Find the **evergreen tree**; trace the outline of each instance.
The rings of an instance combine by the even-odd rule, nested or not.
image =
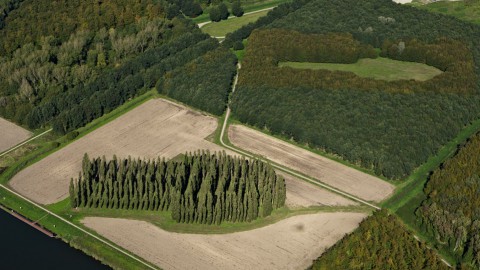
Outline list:
[[[237,17],[239,17],[243,16],[244,12],[243,7],[242,9],[241,2],[238,0],[237,0],[232,3],[231,11],[232,9],[232,14]]]

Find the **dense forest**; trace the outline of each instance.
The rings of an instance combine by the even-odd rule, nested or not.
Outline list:
[[[350,73],[325,72],[332,80],[317,80],[314,72],[275,68],[275,72],[267,76],[268,65],[264,71],[257,69],[249,73],[248,64],[249,53],[256,50],[249,39],[245,62],[240,73],[240,82],[232,104],[233,116],[242,122],[268,129],[272,132],[327,151],[366,168],[371,169],[377,174],[396,179],[404,178],[450,140],[465,126],[480,116],[479,76],[480,72],[480,27],[446,16],[435,14],[383,0],[354,1],[350,0],[329,1],[325,0],[314,0],[276,20],[266,27],[289,29],[308,34],[350,33],[355,40],[376,48],[384,48],[382,55],[401,60],[416,61],[413,56],[422,54],[426,63],[435,63],[424,56],[432,55],[441,60],[438,64],[463,58],[466,65],[443,65],[443,74],[423,84],[431,84],[431,88],[416,92],[411,81],[401,81],[391,84],[360,79]],[[409,50],[414,47],[418,54],[398,54],[398,46]],[[388,91],[388,86],[398,88],[401,84],[408,85],[407,91]],[[319,85],[305,85],[304,81],[312,80]],[[294,81],[299,84],[293,86],[293,74],[301,74]],[[443,51],[432,54],[428,51],[439,49]],[[452,70],[458,69],[457,76],[452,76]],[[469,94],[456,94],[458,90]],[[431,82],[441,82],[438,87]],[[463,91],[459,85],[469,91]]]
[[[137,1],[125,0],[97,1],[93,2],[85,1],[51,0],[25,0],[18,8],[11,11],[5,19],[5,27],[0,30],[0,35],[2,38],[0,41],[0,54],[10,53],[27,43],[38,42],[41,37],[54,36],[60,42],[64,41],[69,38],[71,34],[81,30],[97,31],[104,27],[105,29],[121,27],[134,23],[140,17],[146,17],[151,19],[164,15],[163,9],[157,0],[149,0]]]
[[[243,68],[240,84],[254,86],[260,81],[274,87],[304,86],[319,89],[352,89],[409,93],[422,91],[464,93],[471,93],[476,91],[476,80],[475,67],[471,51],[461,42],[444,38],[437,40],[432,43],[424,43],[417,40],[394,41],[386,40],[382,46],[381,56],[406,61],[424,63],[442,70],[442,74],[423,82],[418,82],[410,80],[385,81],[359,77],[352,73],[336,71],[322,70],[297,69],[285,67],[278,69],[278,63],[286,61],[297,62],[354,63],[363,58],[377,58],[377,53],[371,45],[363,44],[356,40],[349,34],[303,34],[295,31],[280,29],[255,30],[249,38],[249,45]],[[400,50],[398,44],[402,46]]]
[[[19,5],[25,0],[0,0],[0,29],[2,29],[5,25],[5,20],[9,13],[19,7]]]
[[[480,133],[472,137],[458,152],[455,156],[445,162],[441,167],[434,171],[428,181],[424,190],[427,198],[417,210],[416,214],[420,218],[423,228],[436,239],[438,244],[447,246],[450,251],[458,258],[468,264],[472,265],[477,270],[480,266],[480,162]]]
[[[134,2],[126,1],[100,2],[86,7],[84,3],[74,3],[70,1],[41,1],[35,4],[27,0],[9,14],[4,30],[0,31],[8,31],[9,35],[0,41],[7,54],[0,61],[0,115],[32,129],[48,126],[52,126],[55,132],[63,134],[80,127],[110,111],[128,100],[141,94],[150,89],[167,73],[188,64],[190,68],[200,64],[204,70],[210,72],[209,79],[196,77],[197,83],[203,83],[205,87],[196,89],[196,98],[188,97],[193,89],[182,88],[180,92],[168,90],[168,95],[173,96],[184,102],[216,114],[221,114],[224,108],[235,66],[233,55],[223,49],[216,50],[219,46],[217,42],[201,32],[192,21],[184,18],[182,14],[168,20],[163,11],[164,2],[151,0]],[[37,29],[34,35],[15,36],[25,32],[31,23],[19,23],[29,21],[35,22],[45,17],[49,18],[37,23],[46,27]],[[62,23],[62,31],[54,31],[56,23],[48,26],[50,18],[70,17]],[[180,71],[170,73],[168,81],[175,81],[176,86],[180,86],[178,76],[183,76]],[[219,55],[205,53],[215,50]],[[222,64],[221,69],[213,65]],[[116,15],[109,19],[109,13]],[[215,82],[215,87],[207,89]]]
[[[82,171],[78,179],[71,180],[70,191],[71,207],[164,211],[170,211],[173,219],[178,222],[187,223],[218,224],[224,221],[233,222],[249,222],[259,217],[269,216],[273,210],[284,206],[286,195],[285,180],[276,174],[272,166],[258,160],[247,160],[243,158],[227,156],[224,152],[211,154],[207,152],[201,151],[193,153],[186,154],[179,158],[167,161],[161,160],[119,159],[115,157],[107,162],[104,157],[91,160],[85,154],[82,165]]]
[[[329,249],[318,259],[313,263],[312,270],[335,270],[356,269],[360,270],[387,269],[396,269],[400,270],[407,269],[425,269],[431,270],[450,269],[437,256],[434,251],[430,249],[423,243],[415,239],[412,234],[407,231],[399,220],[394,215],[389,215],[386,209],[375,213],[370,217],[364,220],[354,232],[346,236],[339,242]]]
[[[237,58],[228,50],[223,48],[219,48],[209,52],[186,65],[169,72],[159,80],[156,86],[159,93],[163,94],[182,102],[216,115],[220,115],[224,113],[232,80],[236,73],[236,68]]]

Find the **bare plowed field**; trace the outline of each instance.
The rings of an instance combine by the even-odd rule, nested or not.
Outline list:
[[[248,231],[229,234],[213,235],[180,234],[165,231],[149,223],[142,221],[110,218],[88,217],[82,221],[84,225],[94,230],[113,242],[163,269],[305,269],[310,266],[312,261],[346,234],[354,230],[366,215],[359,213],[320,213],[307,215],[295,216],[265,227]]]
[[[12,147],[27,139],[31,136],[31,133],[23,128],[12,123],[0,117],[0,153],[7,150]]]
[[[346,192],[365,200],[372,201],[382,201],[391,195],[394,190],[394,186],[380,179],[375,177],[313,153],[262,133],[244,126],[236,125],[231,125],[228,132],[230,141],[236,146],[256,154],[264,156],[276,163],[306,174],[342,191]]]
[[[195,151],[199,149],[208,149],[212,151],[221,151],[222,148],[203,139],[214,132],[217,127],[216,119],[188,109],[161,99],[155,99],[147,102],[56,152],[22,171],[15,176],[10,183],[13,188],[22,194],[39,203],[46,204],[54,203],[67,197],[70,178],[77,177],[81,168],[82,156],[87,152],[91,158],[105,155],[107,159],[116,154],[119,158],[131,156],[135,158],[155,158],[159,156],[167,158],[171,158],[188,151]]]
[[[315,206],[344,206],[357,205],[359,204],[341,196],[326,190],[322,188],[289,175],[284,173],[280,173],[276,172],[285,178],[287,190],[287,194],[286,205],[290,208],[299,208]]]

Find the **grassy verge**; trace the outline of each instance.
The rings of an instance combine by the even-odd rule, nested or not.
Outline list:
[[[433,156],[425,163],[421,166],[408,178],[406,182],[399,186],[395,194],[383,204],[383,207],[388,208],[399,216],[407,227],[414,232],[421,239],[426,242],[431,244],[450,264],[455,265],[461,261],[450,252],[446,246],[439,244],[433,235],[422,229],[415,215],[416,210],[426,198],[426,194],[422,191],[428,180],[429,175],[445,161],[455,154],[459,145],[463,143],[480,130],[480,120],[478,120],[466,127],[451,141],[440,149],[437,155]]]
[[[57,237],[71,246],[98,260],[107,265],[116,269],[145,269],[144,265],[128,257],[123,255],[116,250],[102,243],[90,236],[53,216],[47,214],[47,213],[31,204],[0,188],[0,203],[5,206],[18,212],[30,219],[36,221],[40,219],[39,223],[45,228],[57,234]]]
[[[419,81],[426,81],[442,73],[439,69],[420,63],[399,61],[386,58],[379,57],[374,59],[361,59],[357,62],[352,64],[324,63],[292,62],[280,62],[279,67],[289,67],[297,69],[310,69],[314,70],[323,69],[335,71],[340,71],[351,72],[360,77],[369,78],[380,80],[392,81],[399,80],[408,80],[413,79]]]
[[[441,148],[437,154],[437,155],[431,157],[422,165],[413,172],[405,182],[398,186],[396,193],[388,200],[383,203],[383,207],[388,208],[395,212],[400,208],[407,204],[411,204],[411,207],[422,198],[423,188],[428,179],[428,177],[432,171],[439,167],[442,163],[453,155],[457,151],[458,145],[463,143],[470,137],[480,130],[480,119],[479,119],[463,129],[455,138]],[[419,203],[415,206],[418,207]]]
[[[118,209],[86,208],[77,210],[70,209],[68,199],[47,207],[51,210],[60,213],[64,216],[68,216],[78,224],[80,224],[81,220],[86,217],[107,217],[140,220],[146,221],[159,227],[160,228],[170,232],[200,234],[224,234],[250,230],[263,227],[272,224],[289,217],[306,214],[312,214],[320,212],[369,212],[370,209],[360,206],[347,206],[343,207],[337,206],[327,206],[295,209],[291,209],[284,207],[273,211],[272,214],[264,218],[259,218],[250,222],[242,222],[238,223],[228,222],[224,222],[219,225],[198,224],[186,223],[178,223],[171,218],[171,213],[167,211],[124,210]]]
[[[245,13],[256,11],[277,6],[283,3],[291,1],[292,0],[264,0],[266,1],[262,1],[251,3],[243,3],[242,6],[243,8]],[[204,13],[196,18],[192,18],[193,21],[198,24],[199,23],[208,22],[210,21],[209,12],[210,7],[208,7],[204,9]],[[225,3],[229,9],[230,11],[231,9],[231,4],[228,0]]]
[[[234,32],[236,30],[249,23],[254,22],[261,17],[266,15],[270,11],[268,10],[258,12],[244,15],[241,17],[236,17],[226,20],[218,22],[213,22],[206,25],[200,29],[211,36],[220,37],[224,37],[228,33]]]

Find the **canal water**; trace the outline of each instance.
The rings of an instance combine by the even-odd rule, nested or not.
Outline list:
[[[61,240],[49,237],[14,217],[0,208],[0,268],[4,270],[43,269],[51,270],[56,269],[83,270],[110,269],[99,262],[77,250],[72,248]]]

